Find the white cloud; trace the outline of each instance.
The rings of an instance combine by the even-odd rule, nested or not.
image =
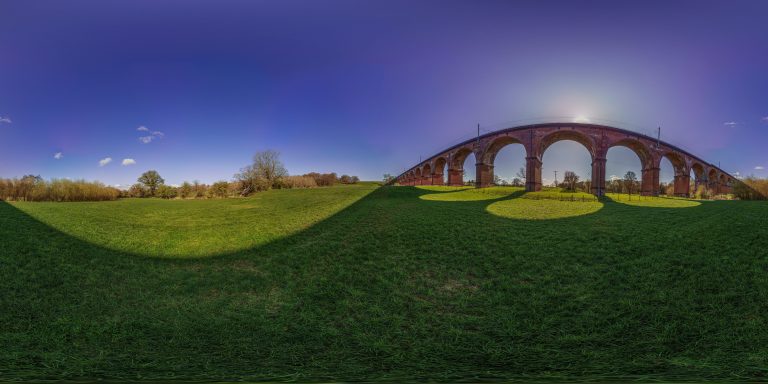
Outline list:
[[[156,139],[160,139],[164,137],[164,133],[160,131],[153,131],[150,135],[146,136],[143,136],[139,137],[139,141],[140,141],[145,144],[149,144],[150,143],[154,140]]]
[[[754,169],[757,170],[764,170],[764,167],[762,166],[755,166]]]
[[[738,125],[738,123],[734,121],[728,121],[730,122],[725,122],[724,125],[727,126],[733,127],[734,126]]]
[[[149,131],[149,129],[148,128],[144,126],[141,126],[137,128],[137,131]]]
[[[768,122],[768,116],[764,117],[761,119],[763,122]]]
[[[12,123],[11,119],[9,118],[0,116],[0,124],[5,123],[9,124]]]
[[[63,158],[63,153],[61,152],[57,152],[53,155],[54,159],[58,160],[62,158]]]
[[[125,166],[132,165],[136,164],[136,161],[134,159],[128,158],[126,158],[122,160],[122,165]]]
[[[99,162],[99,166],[102,167],[112,162],[112,158],[110,157],[106,157],[108,158],[101,159]]]

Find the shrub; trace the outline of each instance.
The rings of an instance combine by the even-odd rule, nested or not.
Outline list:
[[[225,181],[221,181],[213,183],[208,191],[209,197],[215,197],[220,198],[227,197],[228,187],[229,189],[229,183]]]
[[[313,188],[318,186],[314,178],[306,176],[288,176],[283,179],[282,183],[284,188]]]
[[[336,173],[331,173],[323,174],[312,172],[302,176],[312,177],[315,181],[317,186],[331,186],[337,183],[338,179]]]
[[[141,198],[147,196],[148,196],[148,192],[146,188],[141,184],[140,183],[136,183],[131,186],[128,191],[128,195],[131,197]]]
[[[156,196],[162,198],[167,199],[171,199],[176,197],[178,193],[178,192],[177,188],[163,184],[158,186],[156,192]]]
[[[188,182],[184,181],[182,184],[178,189],[178,197],[183,198],[194,197],[193,194],[193,189],[192,185]]]

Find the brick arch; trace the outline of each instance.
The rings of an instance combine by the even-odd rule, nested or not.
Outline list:
[[[637,139],[633,138],[622,138],[622,139],[614,141],[607,145],[605,148],[606,156],[609,148],[620,147],[628,148],[637,155],[641,163],[641,169],[647,169],[658,165],[654,163],[654,158],[649,148],[644,143]]]
[[[712,193],[717,194],[719,193],[719,175],[717,170],[713,167],[708,171],[707,176],[708,187]]]
[[[670,151],[662,152],[660,158],[665,158],[672,164],[675,174],[682,173],[689,172],[686,166],[686,162],[684,156],[679,153],[674,152]]]
[[[675,196],[686,197],[690,194],[690,170],[687,166],[685,157],[681,154],[673,151],[664,151],[660,153],[659,160],[659,169],[660,167],[661,159],[665,158],[672,164],[674,172],[673,187]]]
[[[724,194],[728,194],[731,193],[730,185],[728,176],[721,172],[719,176],[718,191],[718,193]]]
[[[451,162],[449,166],[455,169],[463,170],[463,165],[469,155],[474,153],[473,150],[468,147],[463,147],[457,150],[451,157]]]
[[[717,171],[715,168],[711,168],[707,173],[707,180],[711,182],[713,181],[717,181],[718,176]]]
[[[434,160],[434,164],[432,182],[433,185],[444,185],[444,169],[448,162],[445,156],[439,156]]]
[[[482,161],[491,165],[495,164],[495,159],[498,154],[501,150],[509,145],[518,144],[523,145],[526,151],[526,156],[528,156],[528,149],[522,141],[516,137],[506,135],[495,138],[489,145],[485,151],[482,157]]]
[[[690,168],[694,173],[695,180],[696,182],[700,182],[704,181],[706,176],[705,167],[704,165],[698,162],[693,162]]]
[[[413,171],[411,171],[407,173],[405,177],[405,184],[408,185],[414,185],[414,175]]]
[[[468,144],[457,149],[449,155],[448,166],[448,184],[452,186],[463,186],[464,184],[463,176],[464,172],[464,163],[469,155],[473,154],[477,157],[473,149]]]
[[[550,146],[557,142],[567,140],[574,141],[584,146],[594,160],[597,150],[597,146],[593,139],[586,134],[576,130],[568,129],[564,129],[562,130],[558,130],[547,134],[540,139],[536,152],[536,155],[541,161],[545,152]]]
[[[422,172],[422,185],[432,185],[432,169],[430,163],[426,163],[423,167]]]

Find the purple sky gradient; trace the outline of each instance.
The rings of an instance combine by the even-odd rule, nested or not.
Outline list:
[[[143,170],[156,169],[172,184],[195,179],[205,182],[228,179],[260,149],[278,149],[290,173],[335,171],[378,181],[384,173],[397,174],[420,159],[473,135],[478,122],[484,131],[549,120],[571,120],[576,116],[653,135],[657,126],[662,126],[662,138],[734,173],[768,176],[768,154],[768,38],[768,1],[643,1],[633,2],[597,1],[273,1],[4,1],[0,2],[0,177],[12,177],[30,173],[44,176],[95,179],[111,184],[131,185]],[[563,141],[544,154],[544,182],[551,181],[554,170],[588,174],[589,156],[578,144]],[[621,174],[631,169],[639,173],[639,161],[632,153],[618,149],[609,151],[608,174]],[[520,150],[508,146],[499,156],[496,172],[509,179],[524,162]],[[138,139],[155,131],[165,134],[145,144]],[[671,165],[663,167],[662,179],[671,179]],[[122,159],[135,159],[136,165],[121,166]],[[113,162],[99,167],[99,161],[109,157]]]

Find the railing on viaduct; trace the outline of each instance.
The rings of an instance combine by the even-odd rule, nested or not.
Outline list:
[[[391,183],[406,185],[444,185],[444,169],[448,171],[447,184],[453,186],[463,186],[464,161],[469,154],[474,154],[476,161],[476,177],[475,186],[479,188],[491,186],[494,179],[493,172],[496,156],[503,147],[512,144],[522,144],[526,153],[526,191],[539,191],[542,187],[542,156],[549,146],[561,140],[572,140],[581,144],[589,151],[592,161],[591,183],[593,195],[602,196],[606,191],[606,157],[609,149],[618,146],[629,148],[640,158],[642,170],[641,175],[641,195],[657,195],[659,191],[660,161],[666,157],[674,167],[674,194],[678,196],[688,196],[695,191],[690,191],[691,171],[693,171],[696,185],[704,185],[716,193],[730,193],[737,179],[721,169],[677,147],[639,133],[604,125],[577,123],[544,123],[509,128],[485,134],[450,147],[423,161],[394,178]]]

